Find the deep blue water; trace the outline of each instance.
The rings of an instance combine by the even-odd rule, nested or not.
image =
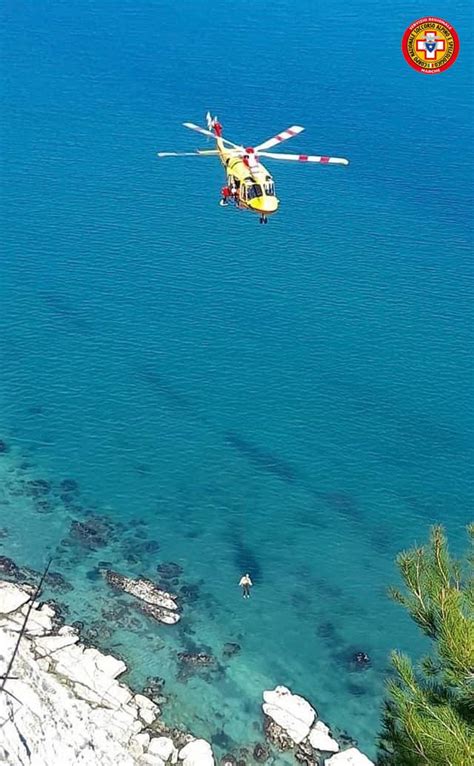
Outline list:
[[[154,575],[158,563],[171,560],[183,566],[182,582],[199,585],[199,598],[187,603],[180,628],[164,628],[142,619],[103,638],[132,664],[131,680],[139,685],[149,674],[164,677],[170,701],[164,713],[225,749],[260,738],[260,692],[281,682],[311,699],[325,720],[350,732],[372,753],[389,650],[395,647],[418,654],[424,647],[405,615],[387,600],[384,589],[397,579],[393,560],[398,550],[424,540],[433,521],[446,525],[454,549],[460,550],[474,495],[472,481],[472,190],[471,19],[467,1],[450,4],[335,2],[327,7],[305,0],[267,4],[93,0],[26,2],[15,0],[3,8],[1,367],[2,430],[12,449],[3,462],[4,482],[14,491],[22,477],[75,478],[81,487],[81,508],[52,498],[45,514],[25,495],[8,495],[2,510],[2,552],[23,564],[42,567],[49,552],[75,589],[61,597],[73,617],[95,622],[113,596],[93,573],[98,561],[108,561],[121,572]],[[350,158],[348,169],[273,163],[281,209],[265,228],[254,217],[218,208],[222,169],[211,159],[157,160],[156,150],[190,150],[207,144],[180,126],[185,119],[201,123],[208,108],[219,116],[226,136],[240,143],[257,143],[292,124],[304,124],[306,131],[288,143],[286,151],[329,153]],[[461,53],[453,68],[437,77],[418,74],[405,64],[399,45],[405,26],[428,12],[448,19],[460,33]],[[102,549],[58,546],[73,521],[91,507],[120,523]],[[177,680],[177,650],[210,649],[220,658],[227,641],[238,641],[242,650],[217,673]],[[360,647],[372,656],[371,670],[351,673],[346,656]],[[242,601],[236,584],[245,569],[255,578],[253,599]],[[159,552],[142,548],[151,539],[160,543]]]

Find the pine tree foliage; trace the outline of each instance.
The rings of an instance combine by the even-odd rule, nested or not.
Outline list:
[[[406,587],[404,591],[390,589],[391,597],[405,608],[419,627],[432,641],[432,655],[423,659],[417,671],[409,658],[397,652],[392,653],[393,679],[389,680],[383,718],[383,727],[380,739],[379,766],[474,766],[474,525],[467,529],[471,546],[463,562],[452,559],[443,530],[439,525],[432,528],[428,545],[403,552],[397,557],[397,563]]]

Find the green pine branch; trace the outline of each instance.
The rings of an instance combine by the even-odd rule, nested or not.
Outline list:
[[[473,564],[474,524],[467,527],[471,548],[461,562],[451,558],[443,529],[439,525],[432,528],[428,545],[399,553],[397,563],[405,586],[404,590],[390,588],[390,597],[405,608],[418,626],[432,640],[432,655],[424,658],[416,669],[409,658],[397,652],[392,653],[391,662],[394,674],[387,684],[387,695],[383,710],[379,762],[380,766],[472,766],[474,762],[474,587]]]

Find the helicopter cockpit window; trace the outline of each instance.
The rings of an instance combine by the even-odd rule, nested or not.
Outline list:
[[[263,195],[262,188],[259,184],[252,184],[247,187],[247,199],[250,200],[255,198],[260,197]]]
[[[272,180],[267,180],[264,185],[265,194],[268,196],[275,196],[275,191],[274,184]]]

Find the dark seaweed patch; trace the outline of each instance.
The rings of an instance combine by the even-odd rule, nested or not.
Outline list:
[[[257,582],[262,580],[262,569],[260,564],[251,549],[242,542],[241,538],[235,535],[232,539],[234,550],[234,562],[237,569],[240,574],[249,573],[253,582]]]
[[[236,432],[229,431],[224,434],[225,441],[235,449],[251,463],[254,467],[272,474],[284,481],[293,484],[298,480],[298,474],[295,468],[290,464],[276,455],[263,449],[239,436]]]
[[[64,296],[56,292],[42,292],[40,295],[48,309],[57,317],[64,321],[66,321],[68,325],[72,326],[81,333],[90,333],[90,322],[86,317],[86,312],[82,309],[80,309],[72,304],[73,299],[72,295],[70,300]]]

